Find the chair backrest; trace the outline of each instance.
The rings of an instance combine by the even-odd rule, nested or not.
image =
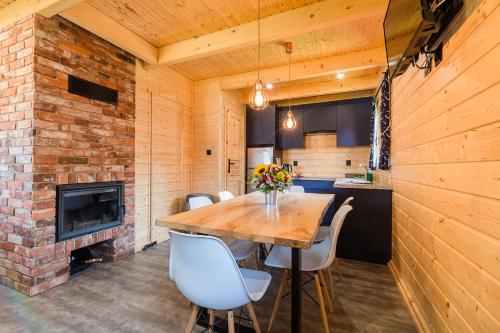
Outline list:
[[[354,198],[355,197],[350,196],[352,197],[349,197],[344,201],[340,207],[344,206],[345,205],[349,205],[352,200],[353,202]]]
[[[227,191],[222,191],[218,193],[220,201],[225,201],[234,198],[234,196],[231,192]]]
[[[303,186],[297,185],[292,185],[289,190],[290,192],[295,193],[305,193],[305,190]]]
[[[325,263],[323,264],[322,269],[330,266],[335,258],[338,237],[343,224],[347,215],[353,208],[349,205],[343,205],[338,209],[333,218],[332,223],[332,227],[329,229],[330,231],[329,235],[326,238],[321,244],[325,243],[324,245],[328,246],[329,244],[330,248],[328,257]]]
[[[181,292],[193,303],[203,307],[215,310],[221,310],[237,308],[251,301],[244,281],[235,260],[227,246],[219,239],[211,236],[195,235],[169,231],[170,237],[170,255],[169,268],[170,278],[174,281]]]
[[[206,206],[213,204],[213,203],[208,197],[200,196],[198,197],[193,197],[189,198],[189,203],[190,209],[194,209]]]

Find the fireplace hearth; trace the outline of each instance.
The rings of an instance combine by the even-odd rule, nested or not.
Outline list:
[[[56,235],[57,242],[59,242],[100,231],[122,225],[125,212],[123,189],[123,182],[104,182],[98,183],[59,185],[57,189]]]

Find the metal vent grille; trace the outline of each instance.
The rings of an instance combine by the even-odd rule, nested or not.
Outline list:
[[[71,75],[68,75],[68,92],[81,96],[97,100],[114,105],[118,105],[118,91],[113,89],[108,88],[85,80]]]

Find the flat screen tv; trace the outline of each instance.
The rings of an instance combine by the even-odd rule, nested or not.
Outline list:
[[[404,73],[408,67],[418,56],[422,47],[424,46],[435,31],[436,25],[433,13],[429,9],[426,0],[390,0],[384,21],[384,31],[389,73],[391,78]]]

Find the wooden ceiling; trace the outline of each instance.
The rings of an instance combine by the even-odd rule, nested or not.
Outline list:
[[[294,51],[291,58],[292,64],[339,54],[346,54],[367,49],[379,47],[384,45],[384,39],[382,27],[383,17],[373,17],[337,27],[316,31],[269,43],[264,43],[261,48],[261,68],[268,68],[288,64],[288,57],[284,48],[284,42],[293,42]],[[229,75],[255,70],[258,48],[255,46],[185,62],[172,67],[189,77],[196,80]]]
[[[5,7],[10,4],[14,2],[16,0],[0,0],[0,9]]]
[[[224,0],[202,1],[171,0],[86,0],[94,7],[156,47],[160,47],[194,38],[257,20],[257,0]],[[372,16],[332,27],[262,44],[261,51],[261,68],[269,68],[287,64],[288,59],[282,43],[290,41],[295,45],[291,63],[297,63],[329,56],[354,52],[384,46],[384,39],[382,25],[384,12],[379,12]],[[257,45],[186,61],[171,66],[193,80],[199,80],[235,74],[255,70],[258,50]],[[261,14],[263,18],[306,6],[321,1],[317,0],[261,0]],[[367,2],[370,0],[354,0],[358,2]],[[288,29],[285,25],[281,29]]]
[[[87,0],[90,4],[152,44],[158,47],[196,37],[256,20],[258,11],[258,0],[218,0],[214,1],[206,0],[94,0]],[[261,0],[261,17],[265,17],[305,6],[321,0]]]
[[[151,66],[169,66],[193,80],[199,80],[222,77],[223,89],[246,89],[253,84],[257,62],[257,0],[43,0],[20,0],[8,5],[14,0],[0,0],[0,24],[7,24],[13,13],[20,18],[25,11],[37,12],[47,17],[58,14],[133,54]],[[280,82],[288,82],[288,57],[282,44],[292,41],[294,50],[291,61],[294,66],[292,78],[294,84],[301,87],[297,95],[303,95],[304,85],[315,86],[314,92],[326,85],[332,94],[337,86],[342,93],[346,86],[352,86],[353,90],[368,89],[366,82],[374,82],[375,75],[385,63],[384,37],[382,24],[388,0],[261,0],[261,24],[262,28],[261,65],[266,80],[277,84],[276,91],[283,90]],[[341,71],[347,73],[344,85],[335,81],[334,74]],[[2,21],[2,15],[8,17]],[[364,82],[359,77],[367,78]],[[281,92],[275,96],[283,96]]]

